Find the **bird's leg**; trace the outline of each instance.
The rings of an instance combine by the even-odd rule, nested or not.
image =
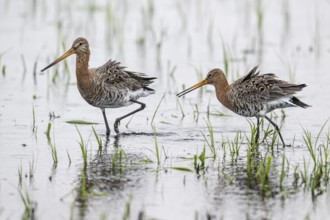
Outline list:
[[[255,137],[255,143],[258,143],[259,137],[259,124],[260,126],[259,120],[259,116],[256,116],[257,120],[257,129]]]
[[[137,109],[123,116],[118,118],[115,120],[114,129],[117,134],[119,134],[118,124],[119,124],[121,120],[131,115],[144,109],[147,106],[143,103],[135,100],[130,100],[131,102],[136,103],[141,105],[140,108]]]
[[[269,118],[265,115],[264,117],[274,126],[279,135],[281,140],[284,147],[286,146],[284,141],[280,132],[280,130],[276,123],[275,123]]]
[[[119,148],[119,144],[120,136],[118,135],[116,136],[115,136],[113,145],[115,148]]]
[[[105,110],[104,108],[101,108],[105,123],[106,127],[106,135],[109,136],[110,132],[110,130],[107,119],[106,115]]]

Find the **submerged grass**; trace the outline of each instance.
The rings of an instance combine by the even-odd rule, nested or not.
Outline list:
[[[258,178],[261,186],[262,194],[265,195],[265,193],[270,191],[271,189],[269,185],[269,176],[272,163],[272,157],[270,156],[266,157],[265,157],[261,163],[259,165],[258,170],[256,174],[256,175]]]
[[[48,140],[49,142],[50,140],[50,134],[51,128],[51,124],[49,121],[46,132],[45,133]]]
[[[182,117],[182,118],[185,117],[185,114],[179,99],[177,98],[179,97],[176,97],[177,103],[179,107]]]
[[[82,156],[83,160],[83,169],[86,170],[87,168],[88,157],[87,156],[87,147],[79,130],[77,126],[76,125],[76,129],[78,133],[80,138],[80,142],[78,142],[80,146]]]
[[[155,153],[157,161],[157,164],[160,165],[160,155],[157,139],[157,135],[156,128],[155,126],[153,127],[154,131],[154,137],[155,149]]]
[[[228,174],[224,172],[223,173],[224,177],[228,182],[231,186],[232,185],[234,184],[234,179]]]
[[[214,133],[213,128],[210,121],[207,121],[209,122],[205,122],[207,123],[207,127],[209,132],[210,141],[208,141],[208,140],[204,134],[203,132],[202,134],[204,138],[204,139],[209,147],[213,156],[213,158],[214,160],[217,156],[217,151],[215,146]]]
[[[69,162],[69,166],[70,166],[72,162],[71,157],[67,149],[67,155]]]
[[[282,158],[281,168],[280,177],[280,190],[283,191],[283,184],[285,177],[287,174],[286,164],[287,160],[285,154],[286,153],[283,153]]]
[[[312,136],[311,132],[304,128],[304,134],[303,138],[308,149],[310,153],[310,155],[314,163],[314,170],[317,165],[317,157],[316,153],[317,153],[318,142],[321,134],[323,130],[329,119],[323,124],[323,125],[319,131],[315,139],[314,144],[312,140]]]
[[[33,104],[32,109],[32,121],[33,119],[32,124],[32,130],[33,134],[37,135],[36,119],[35,114],[35,109]]]
[[[22,220],[25,220],[36,219],[35,212],[36,205],[35,204],[32,200],[29,193],[27,189],[20,189],[19,192],[19,194],[24,205],[24,211],[22,215]]]
[[[161,99],[156,108],[152,118],[151,123],[152,127],[154,127],[154,120],[158,111],[159,108],[163,100],[164,100],[165,94],[164,94]]]
[[[112,169],[113,174],[116,175],[118,173],[122,174],[123,172],[123,167],[124,169],[123,163],[124,165],[124,158],[126,162],[127,160],[127,156],[124,150],[119,148],[116,148],[113,154],[111,159]]]
[[[88,194],[87,179],[86,167],[84,165],[84,167],[81,173],[80,188],[79,186],[80,198],[81,202],[84,203],[87,199]]]
[[[228,141],[230,148],[229,146],[230,152],[230,153],[232,160],[233,161],[237,160],[238,156],[239,156],[239,152],[242,145],[243,139],[243,137],[240,131],[238,131],[235,136],[234,141],[229,142],[229,139]]]
[[[193,172],[195,171],[191,169],[186,167],[170,167],[170,169],[181,171],[186,172]]]
[[[36,169],[36,163],[35,165],[34,155],[32,158],[32,162],[29,161],[29,176],[30,180],[33,179]]]
[[[55,145],[55,141],[54,144],[52,144],[50,143],[52,155],[53,163],[53,167],[56,168],[58,163],[58,158],[57,151]]]
[[[193,162],[194,168],[197,174],[201,173],[200,172],[200,171],[204,171],[205,170],[205,166],[206,154],[205,146],[204,146],[202,151],[198,156],[198,152],[194,155],[193,160]]]
[[[101,153],[103,145],[102,144],[102,140],[98,135],[94,127],[92,125],[93,132],[95,137],[98,144],[98,149],[99,153]]]
[[[131,200],[132,198],[130,197],[127,202],[125,206],[125,210],[122,218],[124,220],[128,220],[132,218],[130,218],[131,212]]]
[[[51,152],[53,161],[53,167],[56,168],[58,163],[58,158],[57,151],[55,145],[55,141],[53,144],[50,139],[49,139],[48,143],[51,148]]]
[[[58,163],[58,159],[57,152],[55,145],[55,141],[54,140],[53,144],[50,136],[51,128],[51,124],[49,121],[46,132],[45,132],[47,139],[49,147],[50,145],[51,151],[53,162],[53,167],[56,168]]]
[[[19,184],[20,188],[22,186],[23,176],[23,172],[22,165],[21,163],[18,169]]]
[[[3,65],[2,68],[2,74],[5,78],[6,74],[6,65]]]

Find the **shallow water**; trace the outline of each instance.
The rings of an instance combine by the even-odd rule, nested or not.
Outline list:
[[[326,219],[329,215],[329,192],[327,181],[323,181],[317,196],[299,180],[298,186],[293,186],[295,166],[302,173],[305,159],[310,175],[313,171],[313,161],[304,141],[304,127],[312,132],[313,141],[328,118],[330,92],[328,71],[330,54],[329,5],[328,1],[246,1],[242,3],[238,1],[104,1],[92,2],[76,1],[70,4],[63,1],[2,1],[0,7],[0,148],[0,219],[18,219],[23,217],[25,208],[21,195],[29,197],[32,211],[32,218],[41,219],[218,219]],[[263,192],[255,173],[250,177],[247,172],[248,148],[247,138],[251,137],[251,128],[247,120],[227,110],[217,102],[212,86],[188,94],[180,100],[185,116],[183,117],[175,94],[200,80],[211,68],[225,68],[224,46],[229,57],[228,78],[231,82],[256,65],[260,65],[261,72],[274,72],[282,79],[309,85],[297,96],[314,107],[306,109],[286,109],[282,132],[286,143],[292,143],[292,147],[283,148],[279,143],[272,152],[268,149],[269,139],[259,147],[257,162],[271,155],[272,163],[268,184],[269,189]],[[123,134],[118,138],[112,133],[110,140],[106,139],[105,128],[100,110],[85,103],[77,90],[73,57],[67,59],[68,71],[62,63],[41,75],[41,69],[68,49],[77,36],[85,36],[89,41],[91,53],[90,67],[100,66],[110,58],[120,61],[131,70],[140,71],[159,78],[150,86],[157,90],[157,94],[140,100],[148,104],[146,109],[121,123],[120,128]],[[238,156],[233,160],[230,154],[230,146],[224,147],[223,141],[233,142],[239,130],[243,141]],[[102,150],[98,146],[91,125],[73,125],[65,122],[69,120],[81,120],[100,123],[93,126],[102,140]],[[125,112],[133,111],[136,105],[119,109],[108,109],[107,113],[110,124]],[[213,128],[217,155],[215,160],[205,138],[210,141],[207,123],[210,119]],[[205,167],[198,172],[194,168],[193,157],[202,153],[204,146],[206,150]],[[85,170],[79,142],[78,128],[87,147],[87,164]],[[286,175],[281,190],[280,177],[283,154],[288,162]],[[327,123],[320,137],[320,143],[326,144],[326,132],[330,129]],[[58,163],[54,166],[51,146],[56,148]],[[51,122],[50,138],[44,134]],[[258,27],[258,7],[262,10],[259,16],[262,25]],[[282,114],[278,109],[276,121],[280,122]],[[156,142],[161,156],[157,163]],[[225,116],[213,115],[221,113]]]

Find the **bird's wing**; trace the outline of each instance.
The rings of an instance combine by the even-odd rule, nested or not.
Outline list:
[[[107,63],[100,67],[95,70],[97,71],[95,71],[98,76],[98,80],[105,84],[107,84],[103,87],[110,88],[115,88],[119,90],[127,90],[134,91],[138,90],[142,88],[148,89],[150,88],[146,88],[152,81],[155,77],[142,77],[146,75],[142,73],[137,73],[125,70],[126,67],[120,65],[120,62],[118,62],[114,60],[109,60]]]
[[[251,70],[250,71],[247,75],[246,75],[237,81],[240,83],[247,81],[252,78],[253,78],[259,75],[260,72],[258,71],[257,73],[256,71],[258,68],[258,66],[256,66]]]
[[[261,75],[259,73],[249,74],[243,78],[238,80],[232,84],[230,93],[229,94],[229,101],[231,98],[234,102],[255,104],[256,103],[260,104],[280,99],[293,94],[298,90],[293,89],[296,85],[291,84],[277,79],[276,78],[275,74],[269,73]],[[246,77],[249,75],[248,79]]]

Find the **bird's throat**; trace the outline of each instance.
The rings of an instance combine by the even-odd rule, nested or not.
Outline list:
[[[77,54],[76,63],[76,71],[77,79],[84,76],[88,76],[89,74],[88,65],[89,67],[89,54]]]
[[[223,105],[229,109],[232,110],[232,106],[228,99],[228,95],[230,88],[227,81],[225,82],[220,83],[217,85],[215,85],[216,93],[217,98],[222,104]]]
[[[77,54],[76,61],[76,71],[77,85],[80,92],[82,96],[86,99],[84,96],[84,94],[86,95],[90,89],[90,77],[91,79],[90,72],[88,66],[89,58],[89,54]]]

